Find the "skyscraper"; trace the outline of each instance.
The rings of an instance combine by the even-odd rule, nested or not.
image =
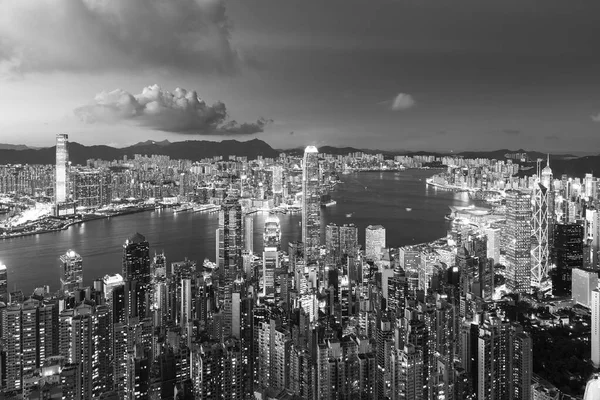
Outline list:
[[[559,296],[571,294],[572,280],[572,272],[574,268],[583,268],[583,226],[579,224],[556,224],[554,232],[554,256],[556,267],[552,275],[552,286],[553,294]]]
[[[56,141],[56,151],[55,184],[55,200],[56,204],[63,203],[68,200],[68,164],[69,160],[68,153],[68,134],[57,134]]]
[[[227,197],[221,208],[219,215],[218,242],[217,240],[218,252],[218,262],[219,274],[231,280],[235,279],[237,272],[241,272],[243,264],[242,255],[242,250],[243,246],[242,239],[242,208],[237,198],[233,197]]]
[[[538,180],[534,185],[532,206],[533,208],[531,250],[531,285],[538,288],[542,286],[542,281],[547,278],[548,274],[549,252],[549,216],[548,212],[549,190]]]
[[[5,265],[0,262],[0,302],[8,303],[9,302],[8,281],[8,273],[6,265]]]
[[[253,238],[254,230],[254,219],[252,215],[246,215],[244,218],[244,249],[252,254],[254,251],[254,242]]]
[[[149,244],[143,235],[137,233],[127,239],[123,247],[124,251],[123,254],[122,275],[125,282],[132,282],[132,287],[136,288],[132,292],[136,298],[129,299],[132,305],[130,310],[133,314],[142,318],[149,316],[150,301],[149,300],[151,280],[151,261],[150,257]]]
[[[381,256],[382,251],[386,246],[386,231],[384,227],[380,225],[368,225],[365,231],[365,254],[366,258],[374,260],[378,260]]]
[[[597,288],[592,291],[591,302],[591,360],[596,368],[600,367],[600,288]]]
[[[59,258],[60,262],[61,275],[60,279],[61,287],[61,292],[66,295],[73,295],[76,289],[79,289],[83,287],[83,276],[82,257],[73,250],[69,250]]]
[[[320,178],[318,156],[318,151],[316,147],[312,146],[308,146],[305,150],[303,161],[302,190],[302,240],[304,244],[304,255],[306,264],[314,263],[318,260],[320,241]]]
[[[531,194],[520,191],[512,190],[507,191],[506,204],[507,226],[506,225],[507,245],[506,255],[507,271],[507,287],[513,291],[519,293],[524,293],[529,291],[531,282],[531,273],[530,269],[531,253]]]

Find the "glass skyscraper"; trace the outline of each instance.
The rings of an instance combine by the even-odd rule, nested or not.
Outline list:
[[[302,190],[302,239],[305,250],[304,254],[307,265],[316,262],[319,254],[320,238],[320,179],[318,157],[318,151],[316,147],[312,146],[308,146],[305,150],[303,161]]]
[[[67,202],[68,196],[68,164],[69,160],[68,153],[68,134],[57,134],[56,141],[56,160],[55,175],[56,173],[55,182],[55,200],[56,204]]]
[[[83,287],[83,276],[82,257],[73,250],[69,250],[68,252],[60,256],[59,260],[60,260],[61,275],[60,279],[61,285],[61,292],[65,294],[72,295],[75,291],[75,290]]]

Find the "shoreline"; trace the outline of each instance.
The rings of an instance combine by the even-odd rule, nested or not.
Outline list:
[[[59,232],[65,230],[72,226],[91,221],[132,214],[155,210],[155,207],[148,207],[146,208],[140,208],[133,210],[132,209],[114,213],[115,214],[105,215],[91,214],[86,216],[81,219],[73,221],[68,222],[61,226],[53,229],[44,229],[37,231],[26,232],[11,234],[4,235],[0,235],[0,239],[5,240],[13,239],[23,237],[36,235],[41,234]]]

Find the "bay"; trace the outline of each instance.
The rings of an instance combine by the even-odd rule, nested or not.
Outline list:
[[[14,238],[0,241],[0,262],[8,267],[9,291],[17,289],[29,294],[36,286],[49,285],[52,291],[59,289],[59,256],[71,248],[83,257],[84,284],[89,285],[98,277],[121,272],[122,247],[125,240],[135,232],[143,234],[150,243],[152,253],[164,251],[168,262],[180,261],[187,257],[200,263],[206,258],[215,261],[215,232],[218,226],[218,213],[174,213],[170,210],[160,210],[91,221],[70,227],[64,231]],[[364,247],[364,231],[369,224],[380,224],[386,228],[388,248],[432,241],[445,235],[449,224],[444,218],[450,205],[464,206],[470,203],[466,194],[443,191],[427,186],[424,180],[435,172],[425,170],[407,170],[398,173],[390,172],[368,172],[341,176],[343,183],[338,185],[331,195],[338,204],[322,209],[322,239],[327,223],[353,223],[359,228],[359,243]],[[287,250],[287,242],[301,239],[300,214],[279,215],[282,232],[282,248]],[[254,217],[254,251],[262,251],[262,234],[267,214],[257,213]]]

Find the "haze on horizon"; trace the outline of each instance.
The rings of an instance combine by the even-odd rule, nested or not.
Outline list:
[[[600,147],[600,41],[600,2],[512,0],[485,2],[478,0],[345,0],[309,1],[226,0],[8,0],[0,2],[0,143],[52,146],[57,133],[68,133],[72,141],[121,147],[147,140],[181,140],[262,139],[275,148],[293,148],[309,144],[347,146],[362,148],[450,151],[515,148],[555,152],[581,152]]]

